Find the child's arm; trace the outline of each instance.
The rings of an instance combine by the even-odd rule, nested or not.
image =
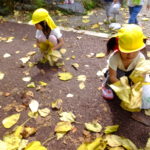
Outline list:
[[[114,83],[120,80],[117,79],[117,72],[111,68],[109,66],[109,78],[111,83]]]
[[[62,37],[57,40],[59,41],[58,44],[53,47],[52,50],[56,50],[60,48],[64,45],[64,41]]]

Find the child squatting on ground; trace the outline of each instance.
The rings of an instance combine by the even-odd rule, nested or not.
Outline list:
[[[41,62],[44,63],[48,61],[51,67],[52,66],[57,65],[57,63],[62,57],[59,51],[58,50],[63,46],[64,42],[62,35],[59,28],[57,27],[52,19],[49,14],[47,10],[42,8],[40,8],[35,10],[32,16],[32,20],[28,23],[35,25],[36,30],[36,34],[35,36],[37,40],[37,45],[40,49],[42,56],[43,54],[43,60],[42,58]]]
[[[141,59],[145,59],[144,55],[139,51],[142,50],[146,46],[144,42],[145,37],[140,26],[133,24],[126,24],[128,25],[124,25],[121,29],[119,29],[117,34],[113,37],[108,40],[107,45],[107,51],[109,54],[111,50],[112,51],[114,52],[109,56],[108,60],[108,64],[109,68],[107,73],[106,74],[106,80],[102,87],[102,96],[106,99],[113,99],[114,97],[113,93],[110,87],[109,88],[109,84],[112,84],[118,81],[119,81],[120,77],[125,76],[129,77],[129,76],[134,69],[136,65]]]

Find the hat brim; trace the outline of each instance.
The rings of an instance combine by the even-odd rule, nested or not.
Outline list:
[[[119,46],[119,50],[124,53],[129,53],[136,52],[141,50],[145,47],[147,46],[143,43],[143,44],[140,48],[133,50],[126,50],[122,48]]]
[[[40,22],[36,22],[32,20],[28,22],[28,24],[33,25],[37,24],[38,23]]]

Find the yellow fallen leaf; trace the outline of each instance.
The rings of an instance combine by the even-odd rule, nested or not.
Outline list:
[[[0,80],[4,80],[3,79],[5,75],[4,73],[0,72]]]
[[[26,126],[26,128],[25,126],[21,134],[23,138],[28,138],[30,136],[34,135],[37,131],[37,129],[33,127]]]
[[[33,47],[36,48],[38,46],[35,44],[33,44]]]
[[[22,150],[27,146],[28,142],[28,140],[22,139],[20,144],[19,145],[18,150]]]
[[[150,116],[150,109],[146,110],[145,111],[145,115]]]
[[[78,81],[82,81],[82,82],[86,81],[86,76],[84,75],[79,75],[77,78]]]
[[[90,18],[88,17],[90,16],[84,16],[81,18],[86,19]]]
[[[27,87],[30,88],[35,88],[35,84],[36,83],[32,82],[28,84]]]
[[[148,140],[146,144],[145,150],[150,150],[150,138],[148,138]]]
[[[150,59],[150,52],[148,50],[147,55]]]
[[[78,63],[74,63],[73,62],[72,67],[77,70],[79,68],[79,64]]]
[[[82,22],[85,23],[89,23],[91,21],[88,19],[83,19]]]
[[[102,53],[97,53],[96,56],[96,58],[100,58],[105,57],[105,53],[104,53],[100,52]]]
[[[32,142],[28,144],[24,150],[47,150],[47,148],[43,146],[42,146],[40,141],[32,141]]]
[[[67,132],[73,129],[73,127],[70,122],[58,122],[55,128],[55,132],[60,133],[61,133],[64,132],[62,133]]]
[[[60,119],[61,121],[74,122],[76,117],[72,112],[63,112],[58,115],[60,115]]]
[[[50,113],[50,109],[46,108],[42,109],[39,109],[38,111],[41,117],[45,117],[49,115]]]
[[[56,133],[57,139],[58,140],[62,138],[66,133],[67,132],[62,132],[60,133]]]
[[[29,117],[32,118],[36,119],[39,115],[38,116],[38,112],[35,112],[35,113],[31,111],[29,111],[28,114]]]
[[[9,43],[13,41],[14,37],[8,37],[6,42]]]
[[[149,18],[143,17],[145,18],[140,19],[143,21],[149,21]]]
[[[58,99],[56,100],[53,102],[52,102],[51,106],[53,109],[57,108],[55,109],[60,109],[63,102],[62,99]]]
[[[93,24],[91,27],[91,29],[95,29],[99,27],[99,24]]]
[[[5,118],[6,119],[3,119],[2,123],[5,128],[11,128],[12,126],[16,124],[20,117],[20,114],[18,113],[16,114],[14,114],[10,116]]]
[[[79,85],[79,87],[81,90],[85,88],[85,86],[84,82],[81,82]]]
[[[73,75],[69,72],[65,72],[61,73],[58,73],[58,76],[60,80],[64,80],[65,81],[69,80],[73,78]]]
[[[74,59],[77,57],[74,55],[72,55],[71,58]]]
[[[39,81],[39,84],[44,87],[47,86],[47,83],[42,81]]]
[[[95,132],[100,132],[102,129],[102,127],[99,123],[95,122],[90,123],[89,121],[89,123],[85,123],[85,128],[90,131]]]
[[[104,133],[107,134],[109,134],[117,131],[119,127],[119,125],[112,125],[114,126],[109,126],[105,127]]]
[[[0,140],[0,150],[8,150],[7,147],[7,143],[3,142],[5,141]]]
[[[28,57],[23,57],[19,59],[21,60],[23,64],[27,63],[30,59],[30,56],[26,56]]]
[[[60,49],[61,54],[65,54],[67,50],[63,48]]]
[[[36,54],[36,51],[31,51],[27,53],[26,56],[32,56]]]

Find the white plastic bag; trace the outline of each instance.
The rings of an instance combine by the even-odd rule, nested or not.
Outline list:
[[[142,109],[150,109],[150,76],[148,73],[145,78],[145,80],[146,84],[144,85],[143,85],[142,89],[143,87],[142,92]]]
[[[115,14],[119,14],[120,7],[120,3],[112,3],[110,10],[110,13]]]

